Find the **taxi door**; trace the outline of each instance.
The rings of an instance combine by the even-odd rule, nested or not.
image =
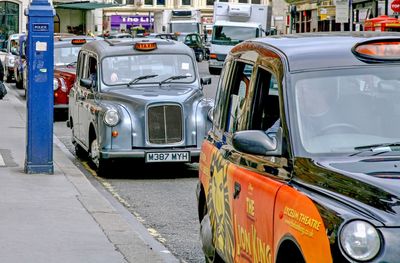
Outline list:
[[[229,157],[230,163],[228,174],[233,181],[233,204],[235,243],[236,252],[235,257],[235,262],[263,262],[268,263],[273,262],[274,256],[273,247],[274,249],[273,229],[275,202],[276,195],[281,186],[285,184],[285,180],[289,178],[289,173],[283,168],[287,166],[287,159],[279,156],[259,156],[242,153],[237,151],[231,146]],[[268,129],[273,126],[280,126],[279,101],[277,82],[273,74],[266,69],[259,66],[254,71],[248,97],[248,117],[242,124],[242,129],[259,130],[264,130],[268,135]]]
[[[88,55],[85,65],[84,70],[84,75],[83,73],[84,78],[94,81],[92,87],[85,87],[79,84],[78,92],[77,96],[78,96],[77,102],[79,127],[80,141],[89,148],[90,147],[89,136],[89,128],[91,120],[92,115],[90,111],[91,109],[91,98],[93,98],[93,91],[98,83],[97,63],[96,59],[92,56]]]

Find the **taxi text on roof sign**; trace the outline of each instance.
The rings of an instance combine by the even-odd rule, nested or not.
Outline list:
[[[134,47],[136,50],[145,51],[149,51],[153,50],[157,48],[157,44],[153,42],[139,42],[141,43],[136,43]]]
[[[81,45],[86,43],[86,39],[74,39],[70,41],[72,42],[71,43],[75,45]]]

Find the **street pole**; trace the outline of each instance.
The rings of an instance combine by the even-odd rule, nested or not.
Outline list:
[[[352,0],[349,0],[349,8],[350,16],[349,31],[352,32],[353,30],[353,13]]]
[[[46,0],[33,0],[25,11],[25,15],[28,16],[27,34],[27,61],[28,77],[27,100],[27,111],[26,154],[24,169],[25,173],[34,174],[40,173],[53,174],[54,170],[53,163],[53,121],[54,99],[53,91],[54,39],[54,23],[53,19],[55,12],[51,4]]]

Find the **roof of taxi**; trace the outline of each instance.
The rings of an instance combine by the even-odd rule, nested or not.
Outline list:
[[[77,39],[86,39],[87,42],[100,39],[100,38],[88,36],[84,36],[80,35],[74,36],[68,35],[70,36],[55,36],[54,39],[54,46],[57,47],[61,47],[76,46],[80,46],[72,44],[72,40]]]
[[[310,33],[286,35],[261,38],[245,41],[242,45],[251,42],[257,42],[278,49],[286,58],[289,67],[289,71],[297,71],[328,68],[347,67],[367,65],[367,63],[360,60],[352,53],[351,49],[358,43],[378,39],[400,39],[400,33],[392,32],[374,32],[349,32],[327,33]],[[395,63],[400,63],[400,61],[395,61]]]
[[[112,55],[113,56],[135,54],[145,54],[149,52],[154,53],[163,54],[168,53],[175,54],[179,53],[186,54],[193,57],[193,52],[191,48],[182,43],[176,41],[153,38],[149,39],[145,38],[138,38],[130,39],[126,39],[113,39],[94,41],[84,45],[83,49],[91,51],[97,54],[100,59],[104,57]],[[134,49],[134,45],[139,42],[143,42],[148,43],[153,42],[157,44],[157,49],[150,51],[138,51]]]

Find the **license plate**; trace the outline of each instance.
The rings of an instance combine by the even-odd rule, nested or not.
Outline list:
[[[189,162],[190,160],[190,152],[186,151],[184,152],[160,152],[154,153],[150,152],[146,153],[145,161],[148,162]]]

